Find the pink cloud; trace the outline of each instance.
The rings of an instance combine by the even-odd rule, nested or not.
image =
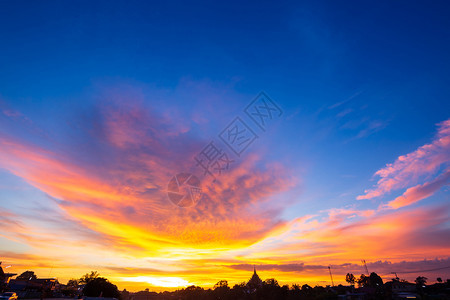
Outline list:
[[[397,209],[415,203],[432,195],[438,190],[442,187],[450,183],[450,170],[448,170],[433,180],[424,184],[420,184],[411,188],[407,189],[404,194],[389,202],[383,207],[388,208]]]
[[[382,196],[394,190],[404,188],[416,183],[422,178],[427,178],[436,174],[442,166],[448,166],[450,159],[450,119],[439,124],[438,132],[435,139],[429,144],[423,145],[413,152],[399,157],[394,163],[388,165],[384,168],[377,171],[375,175],[380,177],[374,189],[366,190],[364,195],[357,196],[357,200],[370,199]]]

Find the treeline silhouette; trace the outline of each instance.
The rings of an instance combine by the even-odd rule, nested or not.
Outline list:
[[[47,279],[38,279],[32,271],[26,271],[17,277],[15,285],[8,285],[4,290],[22,293],[21,298],[27,298],[27,288],[40,291],[41,298],[58,298],[62,296],[78,299],[85,297],[95,297],[114,298],[122,300],[168,300],[172,299],[183,300],[254,300],[258,299],[262,300],[343,299],[351,300],[356,299],[372,300],[383,299],[450,299],[450,279],[445,282],[438,277],[435,284],[427,285],[427,278],[419,275],[413,283],[403,280],[397,277],[385,283],[377,273],[373,272],[369,275],[361,274],[358,278],[349,272],[345,278],[349,285],[325,286],[327,287],[318,286],[312,287],[307,284],[280,285],[276,279],[272,278],[261,281],[255,271],[250,280],[231,287],[225,279],[216,283],[213,288],[207,289],[193,285],[176,291],[152,292],[148,289],[135,293],[124,290],[120,292],[117,287],[106,278],[93,271],[77,279],[71,279],[65,284],[52,285],[52,288],[44,284]],[[31,283],[30,286],[17,283]]]
[[[125,290],[121,293],[122,300],[152,300],[154,299],[163,300],[175,299],[190,300],[280,300],[309,299],[313,300],[318,299],[364,299],[368,300],[389,299],[450,299],[450,279],[443,283],[441,278],[437,279],[438,283],[426,286],[427,278],[422,276],[417,277],[415,284],[396,278],[384,283],[381,277],[374,272],[367,276],[363,274],[358,278],[351,274],[347,274],[346,281],[351,284],[347,286],[340,285],[323,287],[319,286],[312,287],[307,284],[301,285],[295,284],[290,286],[286,285],[280,285],[276,279],[268,279],[264,281],[257,287],[242,283],[229,288],[227,280],[221,280],[211,289],[207,289],[197,286],[191,286],[172,292],[151,292],[147,290],[135,293],[130,293]],[[404,291],[409,291],[408,295]]]

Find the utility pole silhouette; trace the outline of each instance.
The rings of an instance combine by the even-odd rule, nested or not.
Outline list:
[[[334,288],[334,284],[332,275],[331,270],[331,266],[328,266],[329,271],[332,285]]]

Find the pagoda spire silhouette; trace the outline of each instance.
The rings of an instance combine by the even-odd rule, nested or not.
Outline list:
[[[247,287],[252,288],[257,288],[262,286],[262,281],[258,275],[256,271],[256,268],[254,264],[254,272],[252,276],[248,282],[247,285]]]

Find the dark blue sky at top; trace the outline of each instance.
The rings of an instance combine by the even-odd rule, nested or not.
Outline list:
[[[363,182],[354,193],[359,193],[371,175],[385,164],[429,141],[435,131],[435,124],[448,118],[450,89],[450,3],[446,1],[346,1],[273,2],[265,1],[242,2],[124,1],[2,1],[0,7],[0,100],[44,126],[54,126],[72,107],[83,106],[83,95],[97,82],[112,83],[123,81],[169,89],[175,88],[182,78],[232,86],[236,93],[255,95],[261,90],[267,91],[283,107],[287,121],[282,133],[266,139],[280,145],[273,154],[274,159],[291,160],[297,155],[309,156],[316,170],[309,173],[310,189],[314,191],[314,182],[329,181],[330,192],[354,185],[354,179],[345,181],[333,179],[340,175],[362,176]],[[180,101],[181,108],[189,106],[189,101]]]
[[[319,89],[337,93],[353,90],[358,87],[370,84],[390,88],[412,82],[425,86],[438,85],[448,80],[449,54],[449,4],[444,1],[431,3],[408,1],[394,4],[359,1],[343,3],[328,2],[299,4],[282,2],[275,5],[271,2],[234,3],[192,2],[139,2],[97,1],[87,2],[43,1],[1,3],[1,41],[2,91],[7,96],[24,96],[28,90],[34,95],[61,94],[81,89],[93,78],[117,76],[136,79],[146,82],[156,82],[165,86],[173,85],[183,76],[216,80],[229,80],[234,77],[242,77],[241,86],[257,89],[261,88],[283,90],[290,93]]]

